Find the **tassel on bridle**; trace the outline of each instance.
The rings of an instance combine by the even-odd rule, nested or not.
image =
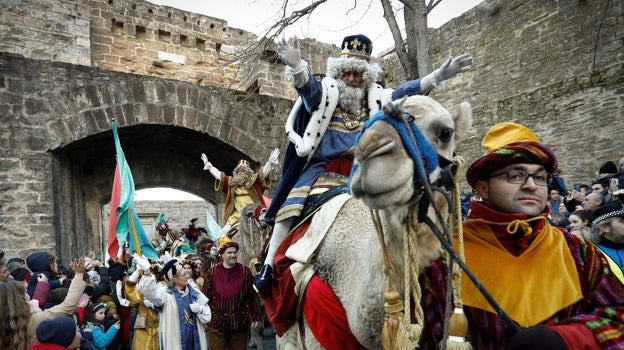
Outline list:
[[[473,349],[472,345],[466,340],[468,332],[468,322],[463,310],[463,303],[461,297],[462,270],[458,265],[453,263],[453,259],[447,254],[448,266],[452,266],[452,284],[448,286],[452,289],[453,309],[448,326],[448,338],[446,341],[446,350],[469,350]],[[455,186],[452,195],[452,202],[455,208],[450,217],[451,231],[450,243],[452,244],[452,232],[457,231],[458,254],[461,259],[465,261],[464,251],[460,193],[459,186]],[[461,156],[456,156],[453,161],[457,165],[457,169],[454,181],[457,185],[459,182],[459,174],[463,174],[464,160]]]
[[[403,303],[400,298],[400,294],[396,290],[391,284],[391,276],[394,271],[394,267],[389,257],[384,238],[383,228],[379,216],[379,211],[371,209],[371,214],[381,246],[384,259],[384,272],[388,279],[388,285],[386,290],[383,295],[385,302],[384,307],[386,315],[382,329],[382,342],[384,350],[401,350],[406,349],[406,343],[407,337],[403,323],[404,315],[404,310]]]

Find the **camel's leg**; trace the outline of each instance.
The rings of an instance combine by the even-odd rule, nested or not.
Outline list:
[[[252,327],[250,330],[250,339],[249,346],[250,348],[254,348],[259,350],[263,350],[263,340],[264,326],[263,324],[259,324],[258,326],[254,328]]]

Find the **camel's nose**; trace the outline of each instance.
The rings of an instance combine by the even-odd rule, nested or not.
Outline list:
[[[391,150],[394,145],[394,140],[386,134],[375,129],[370,129],[365,133],[363,134],[356,149],[355,156],[361,163],[375,157],[379,156]]]

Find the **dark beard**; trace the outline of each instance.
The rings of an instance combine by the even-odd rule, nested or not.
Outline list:
[[[337,80],[338,87],[339,93],[339,97],[338,106],[344,111],[352,113],[356,113],[361,109],[362,105],[362,101],[365,97],[366,91],[364,87],[356,87],[350,86],[345,83],[341,80]]]

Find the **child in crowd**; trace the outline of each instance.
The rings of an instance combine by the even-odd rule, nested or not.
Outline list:
[[[105,303],[92,304],[90,312],[87,312],[85,325],[83,327],[83,336],[91,338],[95,349],[98,350],[106,350],[107,347],[113,343],[120,327],[120,322],[118,321],[111,325],[111,321],[107,320],[107,304]]]

